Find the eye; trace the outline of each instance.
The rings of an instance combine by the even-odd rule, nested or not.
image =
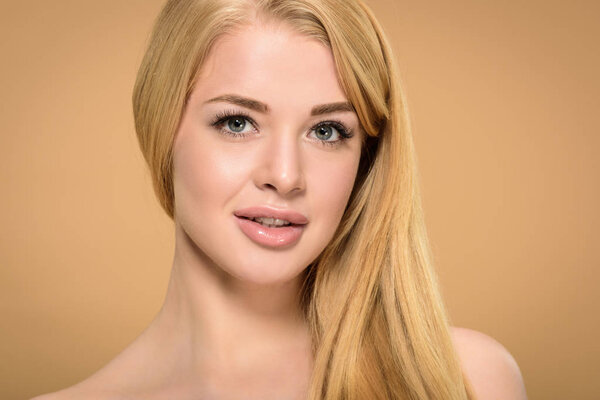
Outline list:
[[[245,118],[239,117],[232,117],[227,120],[227,125],[230,130],[236,133],[239,133],[243,131],[246,126],[247,122]]]
[[[218,130],[221,134],[238,138],[246,136],[256,130],[254,122],[246,113],[232,110],[226,110],[214,116],[211,126]]]
[[[315,130],[315,135],[318,139],[327,141],[333,137],[335,141],[339,135],[339,134],[336,129],[331,126],[321,125],[322,126],[318,126]]]
[[[325,121],[318,124],[311,129],[311,136],[319,140],[322,144],[327,145],[335,145],[339,144],[343,141],[353,136],[351,130],[345,127],[341,122],[337,121]]]

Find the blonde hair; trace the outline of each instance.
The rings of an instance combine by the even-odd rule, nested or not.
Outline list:
[[[449,332],[449,324],[431,264],[417,181],[415,155],[395,60],[385,35],[369,8],[359,0],[169,0],[158,18],[135,84],[133,99],[135,125],[142,151],[151,171],[156,194],[166,213],[173,218],[172,150],[173,140],[188,98],[194,86],[197,73],[213,44],[220,36],[261,20],[284,21],[298,31],[319,41],[331,48],[342,87],[356,111],[366,136],[357,179],[345,213],[334,237],[316,261],[306,268],[302,302],[312,335],[315,364],[309,390],[309,399],[382,399],[465,399],[474,397],[461,371]]]

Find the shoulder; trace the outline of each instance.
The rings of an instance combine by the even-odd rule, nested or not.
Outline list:
[[[455,348],[459,358],[463,372],[469,381],[478,400],[507,399],[526,400],[527,398],[522,376],[518,365],[513,357],[504,346],[494,339],[480,332],[465,328],[451,327],[451,333]]]
[[[67,388],[57,392],[49,393],[34,397],[30,400],[83,400],[87,399],[104,400],[127,400],[124,397],[117,395],[109,393],[97,391],[89,390],[80,390],[71,388]]]
[[[43,394],[30,399],[33,400],[119,400],[133,400],[138,399],[131,394],[127,395],[123,389],[114,381],[107,379],[99,378],[97,373],[78,383],[70,387],[55,392]]]
[[[44,394],[33,398],[31,400],[135,400],[141,398],[139,390],[147,374],[148,357],[141,347],[140,342],[143,338],[143,334],[130,344],[111,360],[90,376],[70,387],[51,393]]]
[[[33,398],[30,400],[84,400],[88,399],[92,400],[134,400],[130,397],[128,397],[121,394],[104,390],[96,390],[92,388],[81,388],[76,385],[56,392],[44,394]]]

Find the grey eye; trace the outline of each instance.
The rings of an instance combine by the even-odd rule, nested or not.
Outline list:
[[[236,117],[234,118],[230,118],[228,121],[228,128],[232,131],[238,133],[243,131],[246,125],[246,120],[243,118]]]
[[[315,129],[315,134],[318,139],[322,140],[326,140],[330,139],[333,135],[333,128],[330,126],[320,126]]]

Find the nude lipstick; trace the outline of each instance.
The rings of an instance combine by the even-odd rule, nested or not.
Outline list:
[[[297,242],[300,238],[305,228],[308,223],[308,219],[303,215],[293,210],[287,209],[280,209],[264,206],[258,206],[235,210],[234,215],[237,223],[243,233],[250,239],[258,244],[274,248],[282,247],[291,245]]]

